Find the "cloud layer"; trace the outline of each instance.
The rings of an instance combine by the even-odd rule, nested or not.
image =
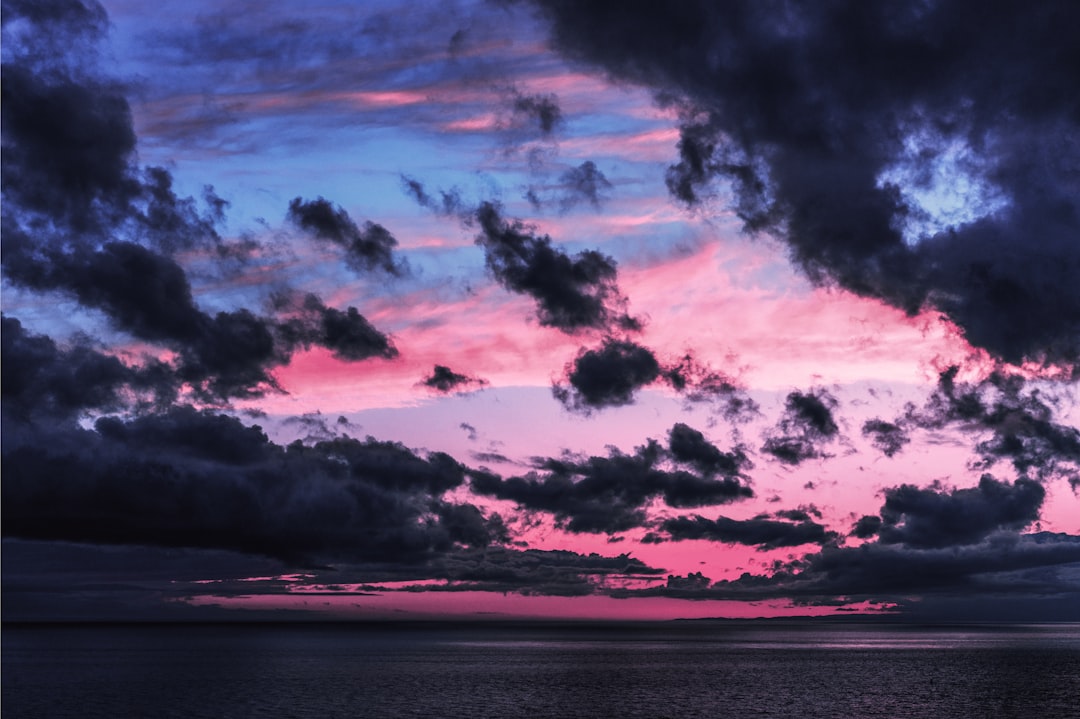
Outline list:
[[[90,0],[9,1],[3,15],[2,262],[5,312],[0,333],[5,619],[10,591],[21,616],[124,616],[123,607],[181,606],[199,616],[208,593],[239,602],[312,593],[345,597],[497,592],[564,598],[719,599],[827,611],[873,605],[909,610],[1000,599],[1022,606],[1063,606],[1080,595],[1073,503],[1080,485],[1080,441],[1074,396],[1080,337],[1076,122],[1074,9],[998,3],[976,11],[962,4],[690,2],[664,8],[603,2],[433,3],[406,14],[357,4],[298,9],[274,2],[253,16],[226,4],[179,28],[148,30],[154,14],[118,5],[119,25]],[[741,245],[728,210],[753,234],[773,236]],[[948,339],[919,344],[919,331]]]

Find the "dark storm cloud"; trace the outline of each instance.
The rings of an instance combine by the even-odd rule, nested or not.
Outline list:
[[[773,513],[774,517],[781,518],[797,522],[808,521],[813,517],[820,519],[823,517],[822,513],[814,504],[808,505],[800,505],[797,509],[779,510]]]
[[[453,542],[466,546],[477,547],[485,547],[493,543],[506,543],[510,541],[509,533],[498,514],[493,514],[489,517],[485,516],[482,511],[472,504],[441,503],[437,506],[436,514],[441,524]]]
[[[105,32],[108,25],[108,17],[104,10],[98,3],[75,0],[5,0],[2,4],[4,24],[17,20],[27,20],[33,23],[46,26],[50,23],[60,23],[58,27],[49,28],[55,32],[59,32],[64,39],[74,40],[79,38],[68,34],[69,29],[63,25],[72,24],[79,28],[79,32],[97,36]]]
[[[1024,378],[995,373],[979,384],[956,382],[957,368],[952,367],[941,374],[938,387],[922,410],[909,411],[904,419],[919,427],[936,428],[951,424],[974,431],[990,430],[990,438],[978,443],[975,449],[981,460],[979,467],[988,468],[1002,460],[1009,461],[1020,476],[1032,475],[1041,479],[1064,477],[1075,485],[1080,481],[1080,429],[1054,421],[1059,405],[1052,393],[1041,392],[1038,387],[1030,388]]]
[[[136,140],[128,104],[119,86],[88,76],[96,63],[96,52],[91,43],[104,37],[109,19],[100,4],[72,2],[4,2],[3,25],[6,31],[18,23],[28,23],[33,31],[5,37],[3,72],[3,189],[5,196],[23,208],[82,228],[98,217],[98,207],[107,212],[124,211],[140,190],[131,165]]]
[[[1064,477],[1075,486],[1080,485],[1080,430],[1056,420],[1058,415],[1070,398],[1056,396],[1054,388],[998,371],[977,382],[958,382],[959,367],[953,366],[939,374],[938,384],[921,408],[909,403],[903,415],[891,422],[873,419],[864,425],[863,434],[873,438],[874,446],[891,456],[900,450],[914,430],[939,430],[950,427],[981,437],[974,447],[979,459],[973,463],[975,469],[985,470],[1002,461],[1009,461],[1020,476],[1033,476],[1042,480]]]
[[[594,250],[585,250],[572,257],[552,244],[551,238],[546,235],[537,236],[522,222],[503,219],[499,205],[484,201],[476,211],[475,219],[481,230],[476,242],[484,250],[487,267],[495,278],[508,290],[531,296],[537,301],[539,323],[572,334],[584,329],[603,329],[618,327],[628,330],[640,329],[639,321],[626,315],[626,300],[618,290],[616,263],[612,258]]]
[[[166,403],[175,398],[176,386],[171,367],[149,358],[139,367],[127,366],[116,357],[100,352],[83,339],[65,348],[60,347],[49,337],[28,332],[17,319],[4,316],[2,320],[0,362],[3,381],[0,385],[3,412],[25,420],[37,417],[55,419],[72,417],[86,410],[107,411],[121,409],[129,405],[128,392],[145,392],[156,403]]]
[[[1038,593],[1077,592],[1078,587],[1048,568],[1067,566],[1080,562],[1080,539],[1069,535],[1040,533],[1031,535],[1002,535],[977,544],[954,548],[917,550],[896,545],[867,544],[856,548],[836,548],[808,557],[805,568],[799,573],[797,584],[808,582],[800,591],[819,591],[823,589],[836,594],[867,594],[888,592],[898,595],[909,592],[1003,593],[1031,592]]]
[[[113,325],[139,339],[167,346],[178,353],[177,378],[210,399],[256,394],[278,387],[269,370],[287,362],[296,346],[320,345],[331,349],[339,359],[354,361],[373,356],[394,357],[397,350],[352,307],[345,312],[326,307],[310,294],[297,315],[282,324],[244,309],[209,314],[198,308],[185,270],[174,259],[130,241],[108,241],[100,245],[78,244],[68,248],[36,243],[31,236],[10,222],[5,222],[4,272],[11,283],[40,292],[54,291],[69,295],[84,306],[105,312]]]
[[[670,591],[688,590],[693,591],[704,589],[711,585],[711,580],[700,572],[689,573],[685,576],[673,575],[668,575],[666,583],[666,589]]]
[[[63,350],[48,338],[27,333],[16,319],[4,318],[4,533],[11,536],[98,542],[220,547],[281,556],[372,555],[412,556],[480,538],[474,516],[444,503],[437,495],[463,481],[460,466],[441,454],[421,459],[403,448],[371,442],[310,449],[272,446],[256,428],[242,428],[236,420],[181,407],[129,420],[99,418],[94,432],[64,421],[86,410],[112,410],[130,406],[130,392],[153,392],[156,403],[175,398],[176,382],[185,382],[206,399],[250,394],[275,385],[268,369],[286,362],[296,346],[323,345],[345,360],[395,352],[353,309],[340,313],[309,296],[284,324],[240,310],[209,315],[196,306],[185,270],[164,253],[219,243],[213,228],[226,204],[207,190],[205,211],[173,192],[171,176],[163,169],[136,167],[130,112],[119,86],[97,78],[92,43],[106,22],[99,6],[57,2],[47,4],[4,3],[4,22],[31,21],[5,40],[3,123],[4,273],[11,283],[39,291],[60,291],[107,315],[117,327],[137,337],[177,350],[175,367],[152,359],[132,368],[80,341]]]
[[[839,430],[832,413],[839,403],[825,390],[813,390],[806,393],[796,391],[789,394],[785,401],[785,416],[779,427],[786,432],[797,431],[815,438],[829,439],[837,435]]]
[[[887,489],[880,516],[867,515],[859,519],[851,534],[862,539],[878,538],[857,547],[843,547],[833,542],[837,534],[829,532],[829,543],[819,552],[777,567],[771,576],[745,574],[738,580],[717,582],[697,597],[759,599],[784,596],[813,604],[842,597],[849,601],[869,597],[884,602],[926,593],[954,593],[959,597],[1002,594],[1056,595],[1065,592],[1078,595],[1080,586],[1059,573],[1066,567],[1080,564],[1080,537],[1046,533],[1023,535],[1017,533],[1036,520],[1045,492],[1037,482],[1021,478],[1011,485],[984,475],[977,487],[966,489],[922,488],[906,485]],[[720,541],[740,541],[739,536],[754,537],[754,532],[781,531],[764,515],[744,524],[727,520],[716,525],[700,517],[668,520],[661,525],[676,538],[733,538]],[[776,514],[805,525],[814,508],[804,508],[803,512]]]
[[[718,473],[727,476],[736,475],[744,469],[752,468],[752,464],[743,452],[737,448],[731,453],[723,452],[704,437],[703,433],[683,423],[676,423],[669,432],[669,449],[675,460],[692,466],[703,474]]]
[[[469,453],[471,457],[478,462],[485,463],[495,463],[520,464],[503,454],[496,452],[482,452],[474,451]]]
[[[855,524],[851,533],[854,537],[865,539],[875,536],[882,525],[882,520],[879,516],[871,515],[863,515]]]
[[[485,591],[514,592],[528,595],[581,596],[603,592],[608,581],[652,579],[664,572],[624,554],[612,557],[563,551],[519,550],[496,545],[457,548],[452,552],[430,555],[424,563],[378,562],[354,562],[327,567],[303,566],[297,582],[296,566],[272,558],[217,549],[85,544],[8,538],[3,540],[4,621],[60,620],[207,620],[256,621],[293,619],[310,613],[304,607],[266,612],[251,609],[233,610],[187,604],[192,597],[288,596],[302,587],[306,595],[364,596],[388,591],[380,583],[427,580],[405,591]],[[432,587],[431,580],[447,582]]]
[[[297,196],[289,203],[288,216],[297,226],[320,239],[337,245],[346,250],[346,264],[356,272],[380,270],[394,276],[408,275],[408,265],[403,261],[394,257],[393,252],[398,242],[384,226],[367,221],[361,229],[343,208],[335,206],[322,197],[307,202]]]
[[[205,207],[201,209],[195,199],[174,194],[170,172],[160,167],[138,167],[135,154],[136,139],[124,87],[99,75],[96,43],[104,37],[108,19],[100,5],[72,0],[43,3],[5,2],[3,27],[16,29],[5,37],[2,96],[2,179],[5,231],[19,221],[39,242],[70,243],[98,239],[120,229],[165,252],[213,247],[222,252],[229,250],[215,231],[227,203],[206,186],[204,193]]]
[[[797,465],[809,459],[822,458],[828,456],[820,452],[811,441],[804,437],[783,435],[779,436],[768,437],[760,450],[786,464]]]
[[[777,514],[780,519],[773,519],[765,515],[746,520],[735,520],[721,516],[711,520],[698,515],[691,517],[677,517],[663,520],[658,527],[669,534],[672,540],[677,541],[696,539],[733,544],[737,543],[756,547],[761,551],[783,547],[790,547],[812,544],[824,545],[837,539],[838,534],[807,518],[794,521]]]
[[[13,283],[38,291],[65,291],[85,306],[104,311],[122,329],[141,339],[152,341],[175,340],[190,342],[205,332],[205,325],[213,320],[197,308],[186,273],[177,262],[133,242],[115,241],[93,249],[81,246],[69,251],[34,247],[30,239],[19,233],[8,233],[4,265],[5,273]]]
[[[1021,478],[1011,484],[999,481],[988,475],[983,475],[977,487],[947,491],[935,486],[923,489],[910,485],[902,485],[885,491],[886,500],[881,511],[882,522],[877,531],[881,544],[901,543],[916,548],[935,548],[978,543],[994,532],[1005,529],[1021,530],[1037,520],[1045,494],[1043,487],[1033,480]]]
[[[107,242],[99,250],[80,246],[68,251],[47,248],[35,249],[24,236],[6,234],[9,245],[4,261],[4,272],[12,283],[39,291],[60,291],[73,297],[85,306],[103,311],[116,327],[138,338],[168,346],[180,353],[178,377],[208,396],[225,397],[258,393],[277,386],[268,369],[288,361],[288,353],[274,343],[273,323],[244,309],[210,315],[196,307],[185,271],[174,260],[132,242]]]
[[[677,361],[662,367],[662,378],[691,404],[704,403],[711,403],[718,409],[721,417],[730,422],[740,423],[749,421],[760,414],[760,407],[739,385],[736,379],[699,361],[693,353],[687,353]]]
[[[632,403],[637,390],[656,381],[660,375],[661,367],[652,351],[631,341],[607,338],[600,348],[587,350],[583,348],[573,362],[566,369],[566,384],[556,384],[553,388],[553,395],[569,409],[587,412],[593,409],[626,405]]]
[[[1076,572],[1080,567],[1080,537],[1044,532],[1028,535],[1005,533],[992,536],[978,544],[936,549],[916,549],[901,545],[887,545],[871,542],[854,548],[827,544],[819,552],[779,567],[771,576],[744,573],[739,579],[717,581],[707,588],[680,592],[677,596],[695,599],[723,599],[753,601],[772,598],[786,598],[803,605],[828,604],[866,600],[901,604],[905,611],[917,608],[920,600],[949,599],[961,607],[974,602],[1011,600],[1028,602],[1028,610],[1010,618],[1027,615],[1050,602],[1073,605],[1066,618],[1076,621],[1075,601],[1080,598]],[[614,592],[614,596],[650,596],[666,594],[660,589]]]
[[[662,363],[651,349],[632,341],[608,336],[599,348],[581,348],[573,361],[565,366],[563,378],[552,386],[552,394],[566,409],[587,415],[594,410],[633,404],[638,390],[657,383],[666,383],[690,403],[712,403],[725,420],[744,423],[760,413],[757,403],[727,375],[700,363],[691,353],[669,364]]]
[[[936,485],[925,489],[904,485],[886,490],[881,514],[860,517],[851,534],[859,538],[872,540],[855,547],[844,547],[835,533],[813,528],[810,517],[817,516],[814,506],[738,522],[721,517],[715,522],[699,517],[666,519],[660,526],[676,539],[703,539],[782,547],[804,536],[812,539],[820,531],[828,535],[820,551],[786,563],[777,563],[770,574],[744,574],[736,580],[719,581],[706,587],[684,588],[672,597],[753,600],[785,597],[799,604],[825,604],[866,600],[897,603],[913,610],[923,598],[946,600],[961,608],[966,603],[1008,599],[1033,607],[1056,605],[1080,597],[1080,537],[1052,533],[1018,534],[1037,519],[1045,491],[1033,480],[1020,479],[1011,484],[985,475],[975,489],[946,489]],[[650,596],[667,594],[661,587],[637,592],[615,593],[619,596]],[[652,542],[665,541],[662,535],[653,533],[645,539]]]
[[[280,387],[271,373],[272,368],[285,364],[290,360],[288,350],[275,341],[272,324],[245,309],[226,312],[220,312],[211,317],[200,312],[195,316],[200,319],[195,333],[187,337],[177,338],[182,357],[178,375],[193,387],[199,395],[208,400],[261,395],[268,391],[280,391]]]
[[[1080,181],[1075,170],[1080,159],[1080,98],[1074,88],[1080,53],[1072,29],[1080,23],[1080,7],[1068,2],[1038,6],[1008,1],[976,6],[956,0],[923,3],[842,1],[796,5],[774,1],[692,2],[667,5],[532,0],[550,22],[555,47],[571,59],[597,66],[615,78],[653,88],[661,101],[679,109],[684,119],[678,161],[667,176],[674,195],[693,204],[709,193],[713,177],[730,182],[733,206],[751,231],[768,231],[789,243],[792,258],[815,282],[832,283],[914,313],[924,306],[944,312],[972,343],[1013,364],[1027,359],[1073,366],[1080,357],[1080,258]],[[959,188],[973,215],[949,219],[946,230],[930,226],[916,195],[938,192],[938,185]]]
[[[4,132],[2,185],[5,195],[25,209],[81,229],[92,229],[89,222],[98,220],[97,206],[112,214],[124,214],[141,189],[130,165],[135,143],[129,108],[122,94],[97,87],[88,88],[67,80],[43,86],[43,79],[28,68],[6,62],[3,69],[2,114]]]
[[[147,546],[98,545],[5,538],[2,543],[5,600],[3,610],[4,621],[117,621],[227,619],[281,620],[280,612],[239,613],[214,607],[208,609],[187,605],[182,600],[195,594],[205,594],[210,587],[228,586],[238,595],[251,577],[276,577],[290,570],[278,560],[220,550],[167,548]]]
[[[461,391],[466,388],[473,387],[481,387],[489,383],[485,380],[458,373],[443,365],[435,365],[431,374],[423,379],[421,384],[441,393],[448,393],[454,391]]]
[[[495,474],[477,472],[472,476],[471,485],[475,493],[515,502],[523,509],[550,513],[560,526],[571,532],[615,533],[647,524],[646,508],[653,499],[660,498],[670,507],[682,508],[725,504],[754,496],[741,471],[750,465],[739,449],[729,454],[721,452],[694,430],[681,424],[672,429],[670,450],[651,440],[628,455],[612,449],[607,457],[594,456],[580,461],[550,458],[537,460],[537,470],[526,475],[503,479]],[[684,466],[694,467],[698,473],[687,471]]]
[[[154,247],[167,254],[172,254],[200,247],[212,246],[221,257],[234,257],[247,249],[243,242],[230,244],[223,241],[215,227],[225,219],[225,210],[230,204],[216,194],[213,187],[208,185],[204,187],[202,198],[206,207],[201,212],[194,198],[177,196],[173,189],[171,173],[159,167],[149,167],[144,172],[144,191],[146,203],[137,216],[138,224],[136,236],[147,236]]]
[[[654,578],[664,572],[627,555],[603,556],[593,553],[586,555],[564,550],[517,549],[499,545],[467,547],[432,557],[424,565],[359,563],[336,567],[332,571],[312,570],[314,583],[325,582],[338,584],[369,583],[367,590],[382,591],[379,582],[403,582],[413,580],[444,580],[445,584],[424,583],[405,587],[401,591],[478,591],[511,592],[529,595],[582,596],[601,592],[607,580]],[[238,582],[233,590],[237,595],[260,591],[258,585],[244,587]],[[331,589],[326,593],[343,593]]]
[[[821,445],[830,442],[839,436],[839,430],[832,412],[838,407],[838,401],[823,388],[806,392],[794,391],[786,396],[784,414],[763,444],[762,451],[787,464],[797,465],[806,460],[828,456],[820,449]]]
[[[179,352],[177,377],[208,398],[247,396],[279,388],[269,371],[288,362],[295,348],[316,345],[330,348],[339,359],[355,361],[375,356],[391,358],[397,354],[387,337],[373,328],[353,307],[344,312],[324,306],[314,295],[309,295],[294,308],[278,307],[292,315],[283,321],[256,315],[245,309],[207,314],[196,305],[185,270],[170,258],[131,242],[107,242],[99,250],[79,246],[69,251],[36,248],[18,233],[6,236],[5,274],[16,284],[39,291],[59,291],[72,296],[85,306],[103,311],[116,327],[140,339],[164,345]]]
[[[358,361],[374,357],[392,359],[398,356],[398,351],[387,336],[379,331],[352,306],[343,311],[326,306],[318,296],[309,293],[303,296],[286,294],[275,298],[275,308],[286,315],[276,321],[276,331],[290,351],[295,346],[307,347],[320,346],[331,350],[334,357],[346,361]]]
[[[517,550],[499,545],[480,549],[466,549],[437,559],[432,565],[434,578],[448,580],[446,585],[424,584],[409,588],[413,591],[477,591],[514,592],[527,595],[584,596],[601,593],[605,590],[605,581],[614,580],[653,578],[662,574],[664,570],[651,567],[637,559],[624,554],[611,557],[594,554],[584,555],[568,551]]]
[[[911,441],[902,424],[889,422],[875,418],[865,422],[862,428],[863,436],[871,439],[872,445],[888,457],[892,457],[903,449],[902,448]]]
[[[180,406],[130,419],[102,416],[91,431],[72,424],[36,427],[5,419],[3,453],[3,529],[5,536],[30,539],[224,549],[302,562],[351,561],[418,562],[461,545],[484,546],[507,536],[501,521],[467,505],[448,502],[442,495],[464,483],[467,470],[448,455],[435,452],[423,457],[397,443],[339,437],[307,446],[297,442],[285,447],[270,442],[258,426],[245,426],[234,418]]]
[[[553,244],[552,237],[536,234],[532,227],[520,221],[504,217],[502,205],[493,201],[482,201],[477,205],[465,202],[457,188],[440,192],[437,200],[418,179],[402,175],[403,190],[420,205],[441,216],[456,217],[467,228],[480,227],[475,243],[483,249],[487,267],[493,277],[508,290],[532,297],[537,303],[537,316],[541,324],[571,334],[590,329],[607,331],[638,332],[643,328],[641,319],[627,314],[628,301],[617,286],[617,265],[613,258],[595,250],[583,250],[572,256]],[[564,188],[561,202],[589,185],[607,181],[588,161],[573,178],[571,190]]]
[[[438,200],[430,194],[419,180],[403,175],[401,179],[404,191],[419,204],[441,216],[456,217],[465,227],[481,229],[475,243],[483,249],[488,270],[502,286],[513,292],[530,296],[537,302],[537,316],[541,324],[571,334],[590,329],[609,331],[636,332],[642,329],[642,320],[627,313],[628,301],[617,286],[617,265],[613,258],[595,250],[583,250],[572,256],[553,244],[552,237],[536,234],[533,228],[519,220],[505,218],[500,203],[485,200],[476,205],[464,202],[458,190],[440,191]],[[592,185],[598,186],[606,181],[592,163],[586,162],[569,181],[574,187],[563,192],[562,200]]]
[[[312,295],[284,325],[245,309],[207,313],[197,306],[186,270],[170,255],[181,250],[214,248],[220,257],[232,256],[237,248],[221,242],[214,228],[227,205],[207,187],[203,211],[193,199],[176,196],[167,170],[137,166],[130,110],[119,86],[100,77],[95,44],[104,32],[105,16],[100,6],[73,2],[49,2],[47,12],[20,2],[5,4],[4,27],[19,26],[5,38],[3,122],[3,272],[9,283],[38,292],[59,292],[107,315],[116,329],[175,351],[175,383],[188,385],[199,398],[215,401],[279,389],[270,371],[287,362],[296,347],[325,346],[346,361],[397,352],[353,307],[344,312],[325,307]]]

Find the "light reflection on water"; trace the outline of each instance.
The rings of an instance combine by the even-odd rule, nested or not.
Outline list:
[[[825,629],[807,628],[805,624],[771,624],[763,628],[743,628],[738,625],[686,623],[661,630],[649,630],[646,625],[627,627],[626,634],[617,638],[606,638],[613,630],[579,627],[574,637],[522,639],[511,634],[483,639],[467,639],[448,636],[443,641],[457,646],[481,648],[485,647],[566,649],[582,647],[584,643],[596,648],[622,647],[632,641],[642,651],[676,648],[688,642],[715,643],[727,649],[797,650],[802,649],[827,650],[929,650],[995,648],[1054,647],[1080,651],[1080,624],[1042,624],[921,627],[904,625],[880,625],[864,628],[838,624]],[[667,634],[662,640],[650,637],[654,631]]]
[[[345,625],[4,627],[2,703],[6,716],[25,717],[383,717],[717,717],[721,716],[967,719],[1077,717],[1080,692],[1080,625],[939,628],[898,626],[686,622],[635,626],[477,625]]]

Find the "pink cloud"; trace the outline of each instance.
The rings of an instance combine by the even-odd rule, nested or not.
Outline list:
[[[912,317],[877,300],[859,297],[845,291],[810,287],[768,244],[733,241],[707,243],[683,257],[645,266],[621,267],[620,284],[632,301],[632,309],[650,317],[645,339],[655,347],[692,349],[702,359],[723,366],[728,355],[735,352],[739,366],[746,366],[745,379],[752,387],[773,388],[804,385],[813,381],[847,383],[860,380],[915,383],[929,382],[937,375],[927,363],[934,358],[962,360],[973,354],[971,348],[950,324],[931,312]]]
[[[625,600],[602,596],[570,597],[535,596],[465,591],[461,592],[389,592],[375,596],[321,594],[317,595],[284,594],[237,596],[199,595],[184,598],[182,602],[196,606],[212,606],[240,610],[246,609],[316,611],[326,617],[379,619],[464,618],[477,619],[530,618],[610,620],[666,620],[676,618],[708,618],[713,617],[746,618],[790,616],[819,616],[837,613],[841,607],[798,606],[787,600],[769,600],[757,602],[744,602],[715,600],[694,602],[662,597],[653,597]],[[867,611],[880,611],[879,606],[863,602],[850,607]]]
[[[629,133],[602,133],[575,137],[564,140],[560,143],[560,150],[571,157],[616,157],[635,162],[646,162],[669,163],[676,157],[676,147],[680,132],[672,126]]]
[[[501,120],[495,113],[484,113],[482,114],[468,117],[452,121],[445,123],[441,126],[443,130],[450,132],[493,132],[499,128]]]
[[[762,242],[707,242],[684,255],[651,260],[646,264],[622,263],[619,284],[630,300],[630,312],[649,318],[641,341],[668,362],[691,350],[698,359],[730,374],[739,374],[751,389],[784,389],[818,383],[867,381],[929,384],[937,377],[931,359],[948,362],[966,359],[973,351],[950,325],[930,313],[912,318],[880,302],[837,290],[814,288],[800,280],[772,248]],[[489,283],[464,296],[451,288],[427,288],[391,298],[364,298],[362,289],[354,285],[329,286],[321,293],[332,306],[355,305],[379,329],[390,332],[402,356],[393,362],[340,363],[321,349],[299,354],[277,377],[292,394],[287,404],[337,412],[414,402],[425,396],[414,384],[437,363],[489,380],[493,387],[522,386],[547,387],[581,347],[597,343],[596,334],[569,336],[536,323],[534,302]],[[608,226],[648,227],[664,213],[604,218]],[[540,229],[560,230],[570,217],[543,223]],[[298,262],[317,262],[315,256]]]
[[[400,90],[396,91],[368,91],[331,93],[324,96],[329,100],[340,100],[366,107],[399,107],[427,102],[429,98],[426,92],[411,90]]]
[[[279,370],[276,377],[292,394],[286,398],[270,397],[258,403],[264,410],[290,412],[319,408],[331,412],[344,412],[383,406],[401,406],[430,396],[416,384],[437,363],[487,380],[496,386],[547,385],[586,338],[572,338],[529,320],[536,310],[530,300],[511,296],[499,287],[489,286],[462,298],[445,298],[437,291],[418,291],[408,296],[369,303],[362,312],[377,328],[389,330],[401,356],[395,361],[338,362],[325,350],[316,349],[296,355],[290,365]],[[470,332],[461,333],[462,326],[473,328]]]

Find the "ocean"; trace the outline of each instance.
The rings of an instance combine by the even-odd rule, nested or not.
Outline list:
[[[228,718],[439,717],[726,717],[991,719],[996,718],[1051,719],[1080,717],[1080,625],[930,626],[805,622],[689,622],[631,625],[457,624],[5,625],[1,636],[0,709],[6,719],[80,717]]]

